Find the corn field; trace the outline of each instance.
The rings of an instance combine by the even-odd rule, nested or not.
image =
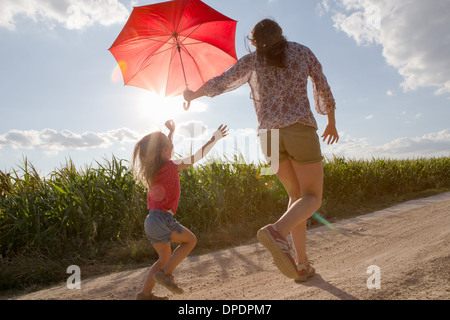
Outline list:
[[[71,160],[45,177],[40,177],[36,168],[25,159],[22,166],[9,172],[0,172],[0,289],[21,285],[11,279],[10,266],[30,255],[44,256],[49,261],[63,260],[68,254],[92,260],[105,254],[112,245],[122,245],[144,239],[143,224],[147,214],[146,203],[146,191],[142,184],[136,184],[128,161],[114,158],[78,170]],[[259,166],[252,164],[242,164],[236,156],[233,160],[217,161],[210,159],[204,164],[189,168],[180,173],[182,192],[177,216],[177,220],[198,235],[198,245],[202,246],[202,234],[215,234],[224,233],[224,238],[238,237],[247,240],[253,238],[260,227],[275,220],[285,211],[288,201],[286,192],[276,176],[261,176]],[[450,157],[408,160],[373,159],[368,161],[338,158],[328,159],[324,164],[324,190],[323,203],[320,213],[329,219],[343,217],[351,210],[355,210],[369,202],[430,190],[445,191],[450,189]]]

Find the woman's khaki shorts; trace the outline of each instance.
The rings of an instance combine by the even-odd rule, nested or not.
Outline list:
[[[270,165],[275,161],[279,163],[289,159],[301,164],[311,164],[323,161],[320,145],[319,138],[317,134],[317,130],[313,127],[304,125],[299,123],[295,124],[281,129],[270,130],[260,134],[260,143],[263,154]],[[277,154],[276,149],[278,149],[278,159]]]

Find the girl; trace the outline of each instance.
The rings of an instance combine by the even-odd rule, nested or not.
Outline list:
[[[133,167],[137,180],[142,181],[149,190],[147,198],[149,213],[145,222],[145,232],[158,254],[159,258],[150,269],[142,290],[137,295],[137,300],[164,300],[168,299],[155,296],[152,292],[155,282],[162,285],[175,294],[182,294],[183,290],[174,282],[173,271],[189,254],[196,244],[196,237],[192,232],[178,223],[174,217],[177,211],[180,194],[180,181],[178,172],[189,167],[203,158],[219,140],[228,135],[228,130],[226,126],[221,125],[210,140],[193,156],[177,161],[171,161],[173,153],[173,145],[172,140],[176,125],[171,120],[166,122],[166,126],[170,131],[168,136],[160,132],[156,132],[146,136],[136,144],[133,156]],[[171,241],[179,244],[172,254],[171,250]]]
[[[307,93],[307,81],[311,78],[317,113],[328,116],[328,124],[322,136],[330,144],[337,142],[339,138],[335,124],[335,102],[320,63],[310,49],[300,44],[286,41],[280,26],[274,20],[266,19],[258,23],[252,31],[251,43],[256,47],[256,51],[243,57],[232,67],[222,75],[210,80],[196,92],[185,90],[184,97],[188,101],[204,96],[212,97],[236,89],[246,83],[250,85],[258,122],[258,128],[262,148],[268,160],[275,158],[279,160],[271,163],[272,169],[283,184],[290,198],[288,210],[278,221],[261,229],[257,235],[259,240],[271,253],[275,263],[283,274],[298,281],[304,281],[315,272],[306,254],[306,222],[321,206],[323,182],[322,156],[317,132],[318,127],[310,108]],[[274,155],[264,146],[273,144],[266,142],[277,137],[276,143],[280,151]],[[292,257],[286,237],[290,232],[296,252],[296,260]]]

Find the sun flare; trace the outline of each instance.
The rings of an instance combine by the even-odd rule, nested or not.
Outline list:
[[[189,113],[207,112],[208,106],[206,103],[196,101],[192,102],[191,107],[189,111],[185,111],[183,107],[184,100],[182,96],[174,97],[165,97],[149,92],[139,94],[137,106],[138,112],[137,116],[151,119],[152,122],[157,123],[163,123],[170,119],[175,120]]]
[[[114,83],[119,83],[123,82],[123,79],[122,72],[127,69],[127,63],[124,61],[120,61],[114,69],[111,75],[111,81]]]

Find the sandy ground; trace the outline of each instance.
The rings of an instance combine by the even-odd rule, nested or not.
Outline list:
[[[316,275],[304,284],[298,284],[282,275],[273,264],[269,253],[258,243],[185,259],[175,272],[176,280],[185,290],[185,294],[176,296],[159,286],[155,287],[155,294],[169,296],[171,300],[288,300],[297,299],[301,300],[406,299],[430,300],[435,299],[450,300],[450,192],[420,200],[410,201],[391,208],[334,224],[340,232],[321,227],[308,231],[309,258],[315,261]],[[146,276],[147,268],[88,279],[83,279],[81,270],[81,290],[69,290],[65,284],[45,290],[13,298],[29,300],[123,300],[134,299]],[[368,283],[372,287],[380,283],[380,288],[368,289]],[[369,266],[378,266],[374,270]]]

